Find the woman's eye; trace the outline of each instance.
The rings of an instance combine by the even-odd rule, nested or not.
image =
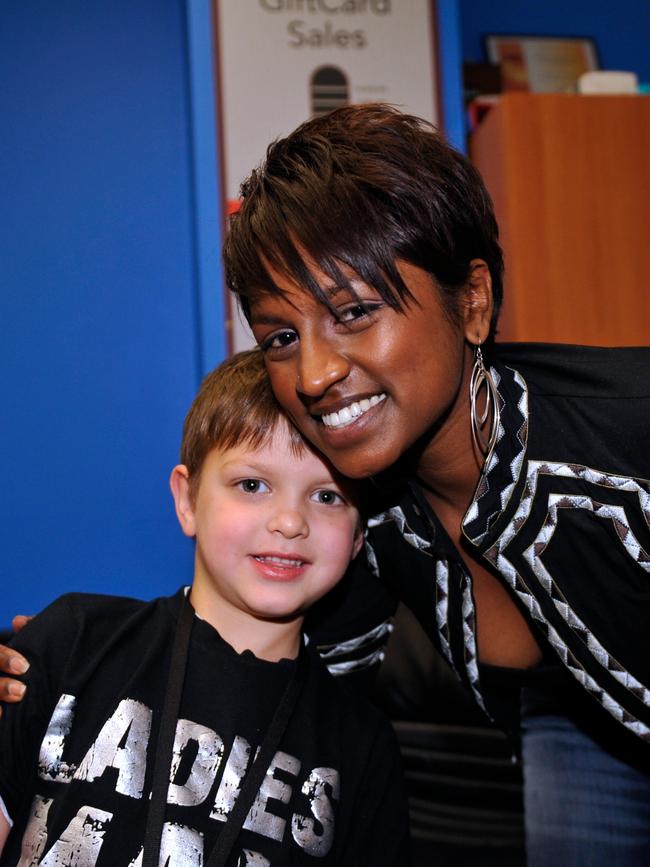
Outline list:
[[[268,492],[269,488],[263,481],[253,478],[245,479],[238,482],[237,485],[243,492],[252,494]]]
[[[328,505],[332,505],[345,502],[339,493],[329,489],[317,490],[312,496],[312,499],[321,504]]]
[[[338,321],[344,323],[350,323],[368,316],[378,309],[380,305],[375,303],[363,303],[357,302],[339,311],[338,316]]]
[[[291,329],[282,329],[281,331],[275,332],[260,342],[260,347],[263,351],[283,349],[293,344],[297,339],[297,335],[295,331]]]

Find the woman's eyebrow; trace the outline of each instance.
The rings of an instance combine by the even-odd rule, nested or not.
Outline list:
[[[286,318],[273,313],[256,313],[252,310],[250,318],[252,324],[276,325],[283,324],[286,320]]]
[[[347,285],[342,285],[336,284],[324,287],[322,291],[326,294],[328,298],[333,299],[338,295],[345,293],[353,298],[358,297],[358,293],[360,288],[365,285],[362,280],[358,278],[355,278],[350,280]]]
[[[277,313],[261,311],[257,309],[255,304],[251,304],[250,315],[250,319],[251,325],[267,325],[274,326],[286,324],[286,317]],[[357,289],[352,281],[350,286],[335,284],[321,287],[321,291],[329,301],[333,301],[339,296],[343,294],[347,295],[352,299],[357,297]],[[300,309],[299,304],[286,298],[289,304],[296,309]]]

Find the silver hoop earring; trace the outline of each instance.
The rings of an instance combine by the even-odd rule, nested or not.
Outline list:
[[[475,356],[470,381],[470,415],[472,438],[476,449],[485,456],[484,467],[488,465],[496,444],[500,423],[500,408],[497,390],[493,377],[484,364],[481,347],[477,345],[475,351]],[[482,412],[477,411],[477,403],[480,391],[485,386],[485,406]],[[488,432],[484,430],[487,422],[491,415],[491,426]]]

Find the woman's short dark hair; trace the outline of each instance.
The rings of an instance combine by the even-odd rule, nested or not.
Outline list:
[[[351,288],[340,266],[346,265],[398,310],[409,300],[409,292],[395,265],[401,259],[430,273],[439,285],[447,311],[453,318],[459,314],[459,293],[469,279],[471,259],[485,259],[491,273],[494,302],[493,333],[502,297],[503,260],[491,199],[477,170],[463,155],[448,145],[431,124],[382,103],[344,107],[300,125],[293,133],[270,144],[264,161],[241,186],[241,208],[233,215],[223,250],[227,284],[239,297],[247,316],[249,295],[259,292],[282,293],[270,275],[267,266],[295,281],[328,306],[332,304],[317,283],[304,259],[328,275],[336,285]]]

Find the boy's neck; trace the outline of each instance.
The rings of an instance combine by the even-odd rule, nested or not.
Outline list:
[[[224,604],[222,600],[216,600],[199,584],[195,582],[190,590],[190,601],[197,615],[214,627],[222,638],[239,654],[248,649],[259,659],[276,662],[282,659],[292,659],[297,658],[302,638],[302,626],[304,618],[300,616],[290,621],[276,621],[259,619],[252,615]]]

